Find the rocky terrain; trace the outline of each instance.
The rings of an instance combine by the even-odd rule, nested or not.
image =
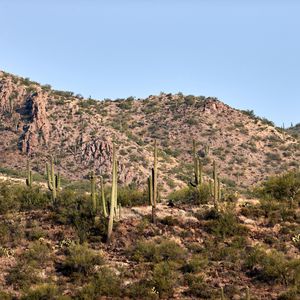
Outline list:
[[[296,124],[296,125],[291,127],[287,129],[287,132],[294,137],[299,139],[300,137],[300,124]]]
[[[53,300],[146,299],[226,299],[244,300],[248,291],[251,299],[262,299],[295,300],[300,299],[299,277],[300,271],[299,251],[300,247],[300,227],[299,192],[292,208],[287,201],[276,199],[265,199],[237,198],[220,202],[219,212],[215,211],[210,201],[201,204],[187,203],[184,197],[172,206],[162,203],[157,204],[157,224],[151,223],[151,207],[146,205],[126,206],[121,193],[117,200],[124,205],[121,213],[115,220],[113,239],[108,245],[105,241],[107,220],[99,210],[96,219],[89,209],[89,195],[84,195],[75,190],[65,189],[60,191],[57,205],[52,206],[48,193],[35,185],[29,189],[24,183],[0,181],[0,298],[7,300],[19,299],[24,300]],[[221,298],[222,289],[226,298]]]
[[[272,122],[254,115],[253,111],[239,111],[214,98],[166,94],[140,99],[133,98],[97,101],[67,92],[53,90],[49,85],[43,85],[0,71],[0,300],[45,300],[154,299],[223,299],[300,300],[300,176],[299,167],[300,145],[296,133],[297,127],[286,130],[274,127]],[[51,163],[45,167],[51,156]]]
[[[24,171],[28,157],[32,162],[33,171],[43,174],[46,162],[50,155],[54,155],[60,171],[65,178],[74,179],[86,178],[90,170],[94,170],[105,178],[109,177],[112,159],[112,141],[117,142],[119,157],[119,183],[145,185],[151,162],[154,138],[158,141],[160,166],[161,192],[165,194],[173,189],[184,185],[191,178],[192,158],[192,139],[196,140],[199,154],[204,160],[204,172],[210,177],[212,172],[212,161],[216,160],[224,184],[246,188],[270,175],[299,166],[300,147],[296,139],[264,119],[258,118],[250,112],[243,112],[230,107],[214,98],[166,94],[140,99],[133,98],[97,101],[93,99],[85,99],[73,93],[53,90],[50,85],[41,85],[28,79],[15,76],[2,71],[0,75],[0,164],[3,172],[11,169]]]

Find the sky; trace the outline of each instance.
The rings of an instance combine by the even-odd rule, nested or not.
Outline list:
[[[83,96],[98,99],[135,97],[142,98],[162,92],[213,96],[236,108],[254,110],[256,114],[274,121],[279,126],[300,123],[300,1],[292,0],[158,0],[0,0],[0,69],[49,85],[56,89],[72,91]]]

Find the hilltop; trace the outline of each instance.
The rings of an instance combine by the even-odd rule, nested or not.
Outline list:
[[[133,98],[97,101],[93,99],[84,99],[79,95],[75,95],[71,92],[53,90],[50,85],[41,85],[28,79],[12,75],[5,72],[0,72],[0,149],[1,153],[0,164],[3,170],[7,169],[24,170],[26,166],[26,160],[30,158],[34,171],[43,174],[46,162],[50,155],[54,155],[59,169],[63,176],[70,179],[79,179],[86,178],[92,169],[106,178],[109,176],[111,168],[112,141],[115,140],[118,146],[118,156],[119,180],[121,184],[144,185],[151,165],[153,142],[155,138],[159,144],[160,187],[162,194],[185,185],[192,177],[192,139],[196,140],[198,153],[203,159],[205,173],[210,177],[212,172],[212,161],[216,160],[223,183],[233,187],[238,186],[245,188],[262,180],[268,176],[299,166],[300,147],[298,141],[268,121],[254,116],[252,112],[237,110],[212,97],[208,97],[177,94],[162,94],[142,99]]]

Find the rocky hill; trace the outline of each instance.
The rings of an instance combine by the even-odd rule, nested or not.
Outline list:
[[[159,146],[159,165],[161,192],[167,192],[186,183],[192,177],[192,140],[196,139],[198,153],[203,159],[205,173],[210,176],[212,171],[212,161],[216,160],[223,182],[232,186],[238,185],[244,187],[257,182],[271,174],[278,173],[298,166],[300,151],[299,142],[293,137],[285,133],[265,120],[254,116],[251,112],[245,112],[234,109],[214,98],[166,94],[140,99],[133,98],[97,101],[93,99],[85,99],[73,93],[53,90],[50,85],[41,85],[28,79],[15,76],[4,72],[0,72],[0,164],[2,168],[25,170],[27,158],[31,158],[33,170],[43,174],[46,162],[50,155],[54,155],[59,169],[64,176],[71,179],[81,179],[86,177],[91,169],[107,178],[111,172],[112,144],[114,139],[118,146],[119,183],[143,185],[152,165],[153,140],[157,139]]]
[[[300,122],[299,124],[295,124],[297,125],[291,127],[287,129],[287,132],[294,137],[299,139],[300,137]]]

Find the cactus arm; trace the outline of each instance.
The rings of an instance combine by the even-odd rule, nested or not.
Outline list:
[[[58,173],[56,176],[56,188],[59,189],[60,189],[61,185],[61,176],[59,172]]]

